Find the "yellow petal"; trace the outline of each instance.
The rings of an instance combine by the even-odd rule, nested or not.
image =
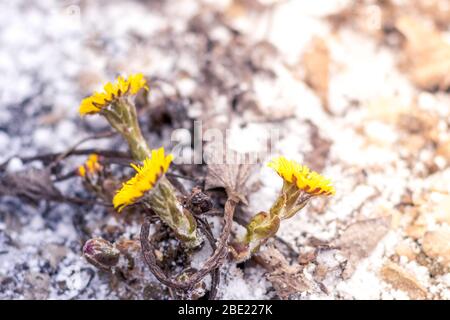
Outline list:
[[[141,166],[131,164],[131,167],[137,172],[134,176],[123,184],[121,189],[117,191],[113,199],[113,205],[119,212],[127,206],[136,202],[148,191],[152,189],[162,175],[166,173],[173,158],[174,157],[170,154],[165,157],[164,148],[151,151],[151,158],[146,158]]]
[[[295,161],[289,160],[284,157],[278,157],[269,162],[268,166],[274,169],[280,177],[289,183],[295,183],[296,187],[312,195],[335,195],[335,190],[330,181],[322,176],[318,173],[310,170],[306,165],[302,165]]]

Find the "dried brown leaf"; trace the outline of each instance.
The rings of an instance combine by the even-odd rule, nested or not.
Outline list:
[[[323,38],[315,37],[312,41],[309,47],[303,55],[302,60],[305,72],[305,81],[316,93],[318,95],[325,110],[330,113],[328,100],[330,65],[330,54],[328,46]]]
[[[277,1],[270,1],[248,0],[232,0],[229,5],[225,12],[226,15],[231,18],[237,18],[245,15],[251,13],[257,13],[261,14],[269,10],[270,10],[271,6],[277,4]]]
[[[448,0],[415,0],[411,2],[411,6],[415,8],[420,14],[431,18],[437,25],[445,29],[448,27],[448,21],[450,21],[450,8]]]
[[[448,268],[450,268],[450,227],[440,227],[438,230],[431,231],[426,232],[424,236],[423,241],[422,247],[426,255],[432,258],[437,259],[444,265]]]
[[[259,263],[268,271],[267,278],[272,284],[278,295],[282,299],[287,299],[292,295],[307,291],[311,289],[312,285],[305,277],[303,273],[303,268],[299,265],[290,265],[282,253],[272,246],[271,246],[257,254],[256,258]]]
[[[309,166],[312,169],[319,172],[323,170],[326,164],[332,143],[329,139],[325,138],[321,135],[320,130],[313,122],[307,121],[310,127],[310,142],[313,150],[305,155],[305,161]]]
[[[438,144],[436,152],[436,154],[440,156],[445,159],[446,159],[447,162],[450,163],[450,137],[448,138],[444,138],[439,141]]]
[[[206,190],[220,187],[225,189],[228,196],[237,199],[245,204],[248,204],[246,197],[248,192],[247,182],[250,176],[251,172],[253,166],[251,164],[241,163],[238,161],[229,161],[232,159],[241,159],[243,155],[233,151],[228,151],[228,155],[233,156],[226,161],[222,160],[221,161],[209,159],[207,174],[205,182],[205,188]]]
[[[382,268],[381,271],[381,275],[383,279],[397,289],[407,292],[411,299],[425,299],[427,296],[427,292],[425,288],[420,284],[414,276],[396,264],[391,262],[387,262]]]
[[[373,39],[378,41],[382,40],[383,34],[386,30],[389,30],[392,25],[392,20],[398,9],[397,5],[388,0],[382,1],[373,1],[375,2],[359,1],[349,2],[338,11],[330,14],[326,18],[331,24],[333,31],[338,31],[344,27],[353,29],[359,33],[368,35]]]
[[[363,259],[369,256],[372,251],[373,251],[380,240],[385,236],[389,229],[391,217],[384,217],[359,221],[354,223],[349,226],[337,240],[333,241],[332,246],[339,248],[343,254],[343,255],[347,257],[347,263],[342,275],[344,279],[350,278],[356,268],[357,264]]]
[[[404,67],[410,78],[413,83],[420,88],[426,90],[438,89],[445,90],[450,87],[450,43],[446,41],[442,34],[432,26],[430,26],[419,20],[406,16],[397,19],[396,24],[396,28],[406,37],[406,43],[403,50],[404,56]]]
[[[29,200],[36,202],[43,199],[52,200],[61,198],[62,196],[60,192],[53,184],[50,177],[50,173],[48,170],[31,169],[22,171],[15,173],[7,173],[0,177],[0,195],[8,195],[12,196],[23,197]]]

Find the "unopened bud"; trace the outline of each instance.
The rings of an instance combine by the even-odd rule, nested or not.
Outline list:
[[[108,270],[117,264],[119,260],[120,255],[120,251],[112,244],[104,239],[100,238],[94,238],[89,240],[84,244],[83,249],[83,254],[89,263],[99,268],[104,270]]]

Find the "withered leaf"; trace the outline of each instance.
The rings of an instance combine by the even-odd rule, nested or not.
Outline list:
[[[256,255],[257,260],[268,272],[266,276],[267,278],[272,284],[278,295],[282,299],[287,299],[292,295],[307,291],[311,289],[312,285],[305,277],[303,273],[303,268],[299,265],[290,265],[282,253],[272,246],[271,246]]]
[[[6,195],[22,197],[33,202],[37,202],[43,199],[52,200],[61,198],[61,193],[53,184],[50,177],[50,171],[37,169],[30,169],[14,173],[6,173],[0,176],[0,195]]]
[[[389,283],[394,287],[400,290],[407,292],[411,299],[425,299],[427,296],[427,292],[425,288],[419,283],[415,277],[396,264],[391,262],[388,262],[382,267],[381,272],[381,276],[385,281]]]
[[[405,16],[397,19],[396,23],[396,27],[406,38],[406,43],[404,47],[404,66],[412,82],[420,88],[426,90],[437,89],[445,90],[450,87],[450,43],[446,41],[442,34],[432,26],[428,26],[424,22]]]
[[[312,122],[308,120],[306,123],[310,126],[310,140],[312,147],[312,151],[305,155],[305,161],[309,166],[312,169],[319,172],[323,170],[326,164],[332,143],[329,139],[325,138],[321,135],[320,130],[317,125]]]
[[[320,99],[325,111],[330,113],[328,100],[330,65],[330,54],[328,46],[323,38],[315,37],[312,41],[309,47],[304,54],[302,58],[303,65],[305,72],[305,81],[316,93]]]
[[[228,150],[228,155],[233,156],[225,161],[226,160],[219,161],[209,160],[207,174],[205,182],[205,190],[221,187],[225,189],[229,197],[234,197],[245,204],[248,204],[246,197],[248,193],[248,189],[246,184],[250,176],[253,165],[233,160],[234,159],[243,159],[241,154],[234,151]]]
[[[349,279],[355,270],[358,263],[363,259],[369,256],[370,254],[375,248],[379,241],[389,232],[391,218],[389,215],[388,217],[384,217],[359,221],[354,223],[347,227],[347,228],[340,237],[332,242],[332,246],[338,248],[347,259],[347,263],[342,275],[344,279]]]

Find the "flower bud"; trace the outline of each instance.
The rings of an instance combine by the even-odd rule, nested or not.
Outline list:
[[[118,263],[120,255],[120,251],[111,243],[101,238],[94,238],[89,240],[84,244],[83,249],[83,254],[87,261],[93,265],[100,269],[107,270],[114,266]]]

